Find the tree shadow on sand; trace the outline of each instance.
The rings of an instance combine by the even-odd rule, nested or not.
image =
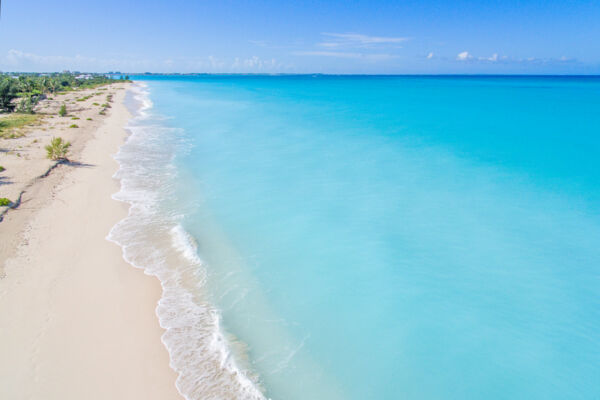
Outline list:
[[[78,161],[76,161],[65,160],[61,162],[61,164],[72,167],[79,168],[89,168],[94,167],[97,165],[87,163],[83,163]]]
[[[13,184],[13,181],[4,176],[0,176],[0,186],[5,185]]]

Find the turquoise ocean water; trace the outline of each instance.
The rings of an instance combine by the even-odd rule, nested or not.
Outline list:
[[[208,76],[138,77],[127,102],[136,115],[130,124],[131,135],[117,156],[122,189],[115,197],[132,204],[130,216],[115,227],[108,238],[122,244],[127,260],[160,278],[165,293],[157,310],[174,367],[180,374],[178,389],[189,399],[256,398],[301,399],[600,399],[600,77]]]

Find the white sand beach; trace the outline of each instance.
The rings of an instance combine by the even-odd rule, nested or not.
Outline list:
[[[0,399],[79,399],[182,399],[175,386],[176,374],[169,366],[169,356],[160,338],[163,332],[154,313],[161,293],[160,282],[123,261],[120,247],[106,240],[111,227],[127,214],[127,205],[110,198],[119,188],[119,182],[112,177],[119,166],[112,157],[126,138],[125,124],[130,116],[124,105],[125,83],[109,87],[115,98],[106,116],[100,118],[90,99],[78,105],[82,123],[91,114],[94,119],[76,130],[59,126],[47,132],[43,125],[26,137],[38,139],[27,160],[15,161],[6,172],[20,170],[11,177],[24,190],[20,207],[7,211],[0,225],[0,262],[3,266],[0,273]],[[43,145],[52,136],[62,136],[73,135],[73,164],[59,164],[46,178],[36,179],[51,163],[43,158]]]

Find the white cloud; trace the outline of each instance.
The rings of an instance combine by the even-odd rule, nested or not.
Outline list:
[[[19,71],[30,71],[34,72],[47,71],[75,70],[86,71],[131,70],[142,70],[149,65],[148,60],[129,58],[103,58],[89,57],[80,55],[70,56],[39,55],[37,54],[24,52],[19,50],[12,49],[7,52],[6,56],[0,58],[0,69]]]
[[[434,54],[435,53],[431,52],[425,57],[428,59],[432,59],[434,56]]]
[[[284,69],[284,66],[275,59],[274,58],[270,59],[264,60],[256,56],[251,56],[253,57],[243,59],[236,57],[231,65],[231,70],[235,72],[275,72]]]
[[[362,54],[358,53],[341,52],[325,51],[298,51],[291,54],[301,56],[322,56],[326,57],[347,58],[360,58]]]
[[[327,37],[327,40],[318,44],[319,46],[331,48],[344,47],[367,47],[396,45],[410,39],[406,37],[389,37],[373,36],[355,33],[322,33],[322,35]]]
[[[395,55],[384,53],[366,53],[350,52],[328,51],[298,51],[292,53],[293,55],[300,56],[332,57],[334,58],[357,59],[368,61],[379,61],[392,59],[397,57]]]
[[[456,60],[462,62],[468,61],[474,63],[488,64],[492,63],[497,64],[510,64],[533,65],[543,65],[547,66],[552,65],[558,65],[568,63],[579,63],[576,59],[564,57],[556,58],[544,58],[532,57],[520,58],[503,55],[501,56],[497,53],[495,53],[490,56],[480,56],[476,57],[465,51],[460,53],[456,56]]]
[[[281,64],[274,59],[262,59],[256,56],[245,58],[223,58],[212,55],[201,57],[179,57],[154,60],[147,60],[129,57],[111,58],[99,58],[80,56],[47,56],[28,53],[13,49],[8,51],[5,57],[0,56],[0,70],[11,71],[20,71],[43,72],[69,70],[104,72],[111,70],[134,72],[156,71],[161,72],[275,72],[290,70],[293,66]]]
[[[459,53],[456,58],[457,60],[462,61],[468,60],[473,58],[468,51],[464,51],[464,52]]]
[[[495,53],[491,56],[487,57],[478,57],[477,59],[480,61],[496,62],[500,59],[499,58],[497,53]]]
[[[299,56],[327,57],[332,58],[352,59],[375,62],[388,60],[399,57],[389,50],[399,48],[398,44],[410,39],[405,37],[393,37],[373,36],[356,33],[321,33],[327,40],[316,44],[317,50],[292,51],[292,55]]]

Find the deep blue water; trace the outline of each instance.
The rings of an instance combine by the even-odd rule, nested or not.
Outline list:
[[[247,356],[267,395],[274,399],[600,399],[600,77],[444,77],[220,76],[134,77],[148,85],[155,112],[169,118],[162,123],[177,129],[176,182],[166,207],[183,215],[182,226],[195,238],[206,272],[211,301],[221,312],[223,326],[235,343],[248,346],[235,357]]]

